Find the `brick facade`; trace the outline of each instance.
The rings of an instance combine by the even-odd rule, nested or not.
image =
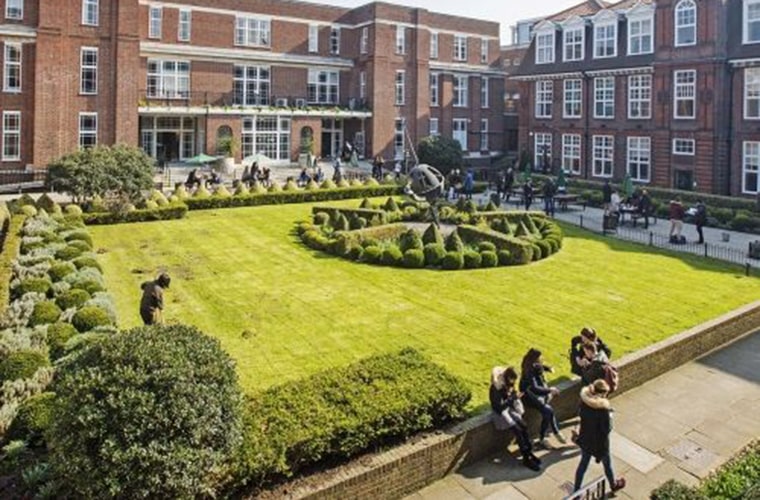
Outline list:
[[[438,119],[439,133],[451,135],[454,119],[467,120],[466,148],[470,162],[485,161],[504,150],[503,102],[504,78],[500,60],[498,23],[456,17],[384,3],[371,3],[352,10],[313,3],[266,0],[178,0],[170,2],[139,0],[98,0],[93,23],[86,23],[85,0],[24,0],[22,19],[5,16],[0,23],[0,65],[6,74],[5,45],[22,46],[21,89],[0,92],[0,110],[21,113],[20,152],[16,155],[14,138],[9,136],[8,156],[0,157],[0,169],[43,168],[52,160],[81,146],[80,113],[97,113],[97,144],[127,143],[140,146],[160,162],[173,162],[201,153],[216,154],[218,134],[230,131],[242,142],[237,161],[245,154],[262,153],[281,163],[297,162],[302,134],[311,133],[315,155],[333,156],[345,142],[354,143],[367,159],[380,154],[388,161],[399,158],[423,137],[429,135],[431,117]],[[81,92],[81,48],[97,49],[97,91]],[[468,92],[466,106],[453,108],[453,75],[467,76]],[[431,107],[430,72],[439,74],[439,104]],[[396,105],[396,72],[404,71],[404,103]],[[465,58],[455,58],[455,36],[466,37]],[[405,120],[404,145],[397,142],[396,119]],[[481,151],[481,122],[488,119],[487,147]],[[488,78],[488,102],[481,106],[481,84]],[[438,36],[438,56],[431,59],[431,34]],[[396,50],[398,29],[404,29],[404,50]],[[328,80],[309,93],[309,72],[314,80]],[[235,85],[236,66],[244,77]],[[5,0],[0,0],[1,15],[6,14]],[[236,27],[246,17],[244,30]],[[316,48],[310,37],[316,33]]]

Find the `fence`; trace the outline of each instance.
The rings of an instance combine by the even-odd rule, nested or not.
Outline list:
[[[581,489],[564,498],[564,500],[601,500],[607,498],[606,483],[606,478],[603,476],[596,479]]]
[[[44,170],[0,170],[0,193],[20,193],[24,191],[37,190],[43,189],[47,186],[48,178],[48,173],[46,169]]]

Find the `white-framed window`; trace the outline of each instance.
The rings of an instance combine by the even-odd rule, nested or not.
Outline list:
[[[18,43],[5,42],[4,49],[3,76],[3,92],[16,93],[21,92],[22,76],[22,45]]]
[[[435,107],[439,106],[439,94],[440,96],[439,83],[440,77],[438,73],[430,73],[429,78],[430,106]]]
[[[675,40],[674,43],[676,47],[695,45],[697,40],[696,33],[697,9],[696,3],[692,0],[681,0],[676,6],[674,12],[674,22],[675,26],[674,33]]]
[[[593,175],[596,177],[612,177],[613,173],[614,145],[614,137],[609,135],[593,135]]]
[[[429,123],[429,135],[432,136],[438,136],[439,134],[439,119],[437,118],[430,118]]]
[[[330,55],[340,55],[341,36],[340,27],[331,27],[330,36]]]
[[[149,30],[148,37],[155,39],[160,39],[162,35],[162,23],[163,11],[162,7],[158,6],[151,5],[149,8]]]
[[[743,171],[742,180],[742,192],[746,194],[757,194],[760,190],[760,184],[759,180],[760,170],[760,142],[752,141],[743,141],[743,147],[742,170]]]
[[[584,59],[585,45],[585,27],[581,26],[566,29],[563,33],[563,62],[579,61]]]
[[[752,68],[744,68],[744,119],[753,120],[760,119],[760,68],[756,67]]]
[[[78,130],[79,138],[79,145],[80,149],[88,148],[97,145],[98,139],[98,114],[93,112],[79,112],[79,126]]]
[[[612,23],[596,24],[594,27],[594,58],[605,58],[616,57],[617,53],[617,22]]]
[[[489,121],[486,117],[481,119],[480,142],[480,151],[490,151],[489,142]]]
[[[468,107],[469,79],[468,75],[453,75],[453,92],[454,96],[453,105],[455,107]]]
[[[397,70],[395,78],[395,105],[399,106],[405,104],[405,70]]]
[[[236,17],[235,26],[235,46],[270,47],[271,23],[269,19],[253,17]]]
[[[535,118],[552,118],[553,91],[553,81],[549,80],[536,81],[535,114]]]
[[[20,145],[21,141],[21,111],[2,111],[2,155],[0,160],[5,161],[19,161],[21,157]]]
[[[632,18],[628,20],[628,55],[634,55],[649,54],[653,52],[653,33],[654,19],[651,17],[643,18]]]
[[[674,72],[674,118],[679,119],[691,119],[695,118],[696,106],[696,70],[678,70]]]
[[[270,68],[265,66],[243,65],[234,65],[233,76],[233,88],[234,104],[241,106],[245,106],[268,105],[270,102],[271,74]]]
[[[177,99],[185,99],[189,97],[190,81],[190,61],[170,60],[148,59],[147,86],[147,97],[152,98]]]
[[[628,78],[628,119],[647,119],[651,118],[651,93],[652,79],[651,75],[630,75]]]
[[[404,118],[396,118],[394,124],[394,160],[402,160],[405,158],[406,150],[405,127],[406,126]]]
[[[5,11],[5,18],[11,20],[19,20],[23,19],[24,0],[6,0]]]
[[[178,35],[178,40],[180,41],[189,42],[191,38],[192,22],[192,11],[189,9],[180,9],[179,12]]]
[[[437,59],[439,52],[439,34],[436,32],[430,32],[430,59]]]
[[[674,138],[672,145],[672,153],[676,155],[695,156],[695,139]]]
[[[467,138],[468,134],[467,132],[468,128],[468,119],[453,119],[453,129],[452,138],[458,142],[459,142],[461,148],[464,152],[468,152],[468,142]]]
[[[555,30],[553,30],[540,32],[536,33],[536,64],[549,64],[554,62],[555,58]]]
[[[367,96],[367,76],[366,71],[361,71],[360,74],[360,78],[359,93],[360,99],[364,100]]]
[[[396,25],[395,53],[399,55],[406,55],[406,27],[402,25]]]
[[[578,175],[581,173],[581,134],[562,134],[562,168],[566,171]]]
[[[534,136],[534,165],[536,169],[543,170],[544,167],[548,168],[551,164],[552,152],[552,133],[536,133]]]
[[[327,70],[314,70],[310,69],[308,72],[308,82],[307,86],[308,102],[314,104],[338,104],[339,100],[339,72]]]
[[[481,108],[489,108],[490,96],[490,79],[487,77],[481,77],[481,83],[480,92]]]
[[[308,51],[311,53],[317,53],[319,44],[319,25],[315,24],[309,24],[308,31]],[[364,39],[362,37],[362,43],[364,43]],[[364,29],[367,30],[366,26]]]
[[[563,118],[581,118],[582,100],[582,79],[568,79],[564,81],[564,92],[563,99],[564,103],[563,110]]]
[[[744,0],[743,11],[743,43],[746,44],[756,43],[760,42],[760,0]]]
[[[89,26],[98,26],[99,22],[99,0],[82,0],[82,11],[81,24]]]
[[[481,50],[480,55],[481,53],[480,60],[481,64],[487,64],[489,61],[489,40],[481,37],[481,43],[480,48]]]
[[[594,118],[606,119],[610,119],[614,118],[615,112],[615,77],[609,76],[607,77],[600,77],[594,78]]]
[[[367,54],[369,45],[369,27],[363,27],[362,29],[360,43],[360,54]]]
[[[467,61],[467,35],[454,35],[454,60],[459,61]]]
[[[90,95],[94,95],[98,93],[98,49],[94,47],[82,47],[80,51],[80,94]]]
[[[651,139],[648,137],[628,137],[627,142],[627,172],[633,180],[641,182],[649,182],[651,171]]]
[[[264,155],[271,159],[281,161],[290,159],[291,131],[291,122],[290,118],[278,116],[252,116],[242,118],[241,151],[244,157],[259,153]]]

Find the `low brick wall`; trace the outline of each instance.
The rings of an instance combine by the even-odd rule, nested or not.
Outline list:
[[[317,475],[308,481],[311,486],[283,488],[279,491],[289,498],[336,499],[355,498],[396,499],[416,491],[454,471],[458,468],[489,456],[506,445],[506,433],[494,431],[489,411],[450,428],[374,456],[361,458],[336,471],[324,473],[324,480]],[[621,358],[614,363],[620,373],[620,384],[616,396],[643,384],[676,367],[701,357],[718,348],[760,328],[760,302],[755,302],[725,315],[685,331],[649,347]],[[576,379],[559,383],[560,395],[552,401],[559,420],[571,418],[576,414],[579,401],[580,381]],[[537,413],[527,415],[534,427],[538,424]]]

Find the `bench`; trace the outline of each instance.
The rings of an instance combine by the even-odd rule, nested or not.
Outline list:
[[[644,215],[638,212],[634,212],[630,214],[633,227],[636,227],[638,219],[644,219]],[[657,221],[657,218],[653,211],[648,215],[650,224],[656,225]]]

